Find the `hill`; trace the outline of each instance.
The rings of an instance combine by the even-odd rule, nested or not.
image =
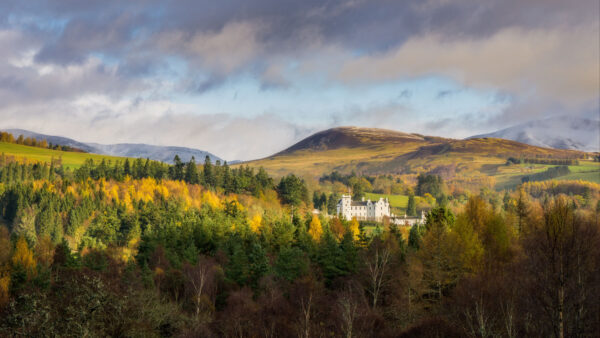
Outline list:
[[[66,168],[74,168],[78,167],[84,163],[86,159],[93,159],[95,162],[105,160],[114,162],[118,160],[125,160],[121,157],[103,155],[77,152],[69,152],[22,145],[10,143],[0,142],[0,155],[3,155],[9,158],[11,157],[18,160],[38,161],[42,162],[51,163],[52,160],[59,160]]]
[[[418,142],[426,140],[422,136],[415,134],[408,134],[391,130],[371,128],[345,127],[340,127],[319,132],[297,143],[291,147],[279,153],[278,155],[293,153],[295,151],[311,149],[319,151],[343,148],[358,148],[368,146],[399,145],[412,142]]]
[[[494,138],[478,138],[462,140],[426,136],[372,128],[340,127],[319,132],[268,158],[247,162],[250,166],[262,166],[274,176],[282,176],[289,173],[295,173],[311,179],[315,179],[326,173],[336,170],[343,173],[355,172],[369,175],[386,174],[402,175],[413,177],[420,173],[436,173],[447,179],[474,180],[485,180],[491,176],[502,182],[512,180],[516,182],[519,176],[545,170],[546,165],[526,165],[506,166],[508,157],[523,158],[579,159],[587,157],[586,152],[538,147],[514,141]],[[592,171],[596,170],[597,166],[592,165]]]
[[[531,145],[545,147],[560,149],[568,149],[586,151],[600,151],[600,120],[571,117],[572,116],[560,116],[546,119],[531,121],[511,127],[486,134],[472,136],[471,138],[493,137],[511,140]]]
[[[130,143],[112,144],[107,145],[95,143],[88,143],[80,142],[66,137],[47,135],[21,129],[5,129],[4,131],[11,133],[14,136],[22,135],[25,137],[31,137],[40,140],[46,139],[50,143],[60,145],[64,145],[80,149],[86,152],[103,155],[138,158],[147,158],[168,163],[172,163],[174,156],[177,155],[185,162],[189,161],[193,155],[198,162],[203,161],[206,156],[210,156],[212,163],[218,160],[223,161],[219,157],[206,151],[186,147],[166,146],[160,146],[144,144],[134,144]]]

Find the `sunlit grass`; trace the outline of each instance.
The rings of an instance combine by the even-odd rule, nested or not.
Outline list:
[[[86,153],[72,152],[53,150],[10,143],[0,142],[0,154],[3,154],[8,157],[12,156],[19,160],[26,159],[30,161],[36,161],[48,163],[51,163],[52,159],[56,160],[61,159],[64,167],[73,169],[82,165],[86,159],[92,159],[95,161],[100,161],[103,159],[114,162],[118,160],[123,160],[126,158]]]

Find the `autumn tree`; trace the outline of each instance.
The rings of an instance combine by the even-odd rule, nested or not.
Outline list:
[[[580,337],[594,335],[600,327],[599,317],[600,311],[597,301],[597,295],[600,290],[598,272],[600,240],[597,226],[590,220],[578,215],[565,198],[559,196],[545,206],[542,224],[536,227],[526,239],[524,248],[526,253],[523,273],[534,277],[525,284],[526,295],[534,308],[539,308],[543,310],[539,313],[541,322],[550,323],[549,327],[540,327],[539,335],[560,337],[573,336]]]
[[[8,229],[4,226],[0,226],[0,310],[6,305],[9,299],[10,277],[10,271],[11,245]]]
[[[27,242],[24,237],[20,237],[17,241],[13,255],[11,259],[13,269],[18,270],[22,270],[26,275],[27,279],[29,279],[36,275],[36,263],[33,252],[28,246]]]
[[[356,218],[354,216],[348,225],[348,230],[352,235],[354,239],[355,240],[359,240],[360,232],[360,224]]]
[[[450,245],[448,240],[449,230],[454,223],[455,218],[452,212],[446,208],[440,207],[431,210],[428,214],[426,220],[426,231],[423,237],[419,252],[419,256],[423,264],[424,269],[423,274],[423,278],[430,288],[432,299],[441,302],[445,291],[458,280],[459,274],[457,270],[457,258],[454,251],[456,248]]]
[[[346,229],[343,223],[338,217],[331,219],[330,224],[329,223],[331,232],[335,235],[337,239],[341,239],[344,235],[346,233]],[[353,219],[358,223],[355,218]]]
[[[308,232],[312,239],[316,242],[320,241],[321,237],[322,237],[323,231],[320,219],[315,215],[313,215],[310,223]]]

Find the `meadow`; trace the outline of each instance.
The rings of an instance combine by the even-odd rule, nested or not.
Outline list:
[[[11,143],[0,142],[0,155],[3,154],[8,157],[13,157],[18,160],[36,161],[49,163],[53,160],[60,160],[62,164],[65,168],[74,169],[79,167],[84,163],[86,159],[91,159],[97,162],[104,160],[114,162],[119,160],[122,161],[126,158],[120,157],[103,155],[87,153],[62,151],[22,145]]]
[[[407,208],[408,200],[408,196],[406,195],[395,195],[391,194],[387,195],[385,194],[369,193],[365,193],[365,199],[371,199],[372,201],[376,201],[380,198],[388,198],[390,203],[390,206],[393,207],[402,209],[406,209]]]

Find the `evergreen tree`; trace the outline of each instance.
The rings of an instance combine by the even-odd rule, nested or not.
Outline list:
[[[282,202],[282,203],[294,205],[298,205],[303,202],[308,202],[308,191],[305,184],[304,180],[292,174],[290,174],[282,178],[277,188],[278,195]]]
[[[199,177],[197,168],[195,160],[196,159],[192,156],[191,160],[187,163],[185,171],[185,180],[187,183],[194,184],[198,184],[199,182]]]
[[[249,267],[249,280],[250,286],[255,289],[257,288],[261,278],[266,275],[269,271],[270,265],[266,253],[264,249],[256,239],[251,243],[250,250],[248,255]]]
[[[292,281],[307,273],[309,267],[308,262],[303,251],[297,247],[285,247],[280,252],[275,262],[274,267],[275,274],[279,277],[287,280]]]
[[[123,169],[123,174],[126,176],[131,176],[131,167],[128,157],[125,161]]]
[[[226,276],[231,280],[235,282],[239,285],[245,285],[247,282],[249,277],[248,264],[249,266],[248,258],[245,251],[240,243],[235,243],[229,261],[226,271]]]
[[[407,207],[407,212],[406,212],[408,216],[415,216],[417,215],[415,197],[412,193],[409,195]]]
[[[175,155],[174,160],[174,165],[172,169],[171,179],[176,180],[184,180],[184,163],[183,163],[178,155]]]
[[[208,187],[212,187],[212,188],[216,187],[216,179],[210,157],[207,155],[205,158],[203,169],[204,182]]]

